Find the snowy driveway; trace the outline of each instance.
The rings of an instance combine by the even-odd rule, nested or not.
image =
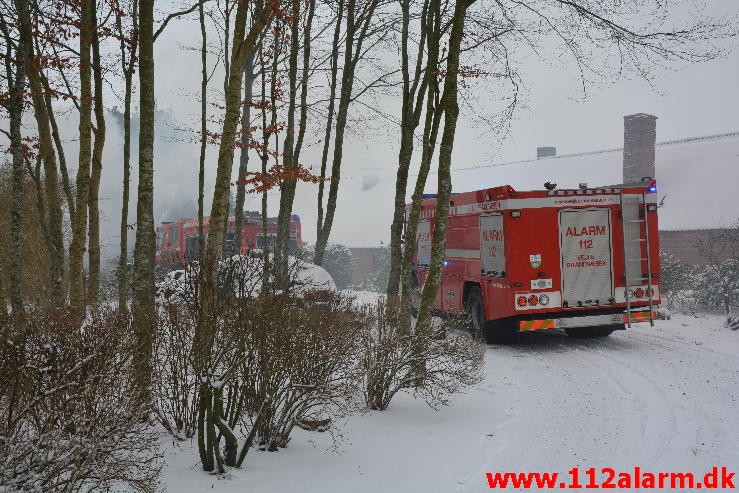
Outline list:
[[[394,400],[388,411],[353,416],[343,427],[344,439],[338,442],[338,451],[331,450],[330,435],[298,431],[287,449],[274,453],[251,453],[244,470],[232,471],[230,479],[216,479],[198,471],[196,450],[186,447],[168,455],[164,478],[170,492],[190,491],[433,492],[466,492],[489,491],[484,472],[509,471],[557,472],[564,475],[572,468],[607,467],[630,472],[637,465],[644,471],[693,472],[700,476],[714,466],[726,466],[737,472],[739,465],[739,332],[722,328],[720,319],[679,316],[669,321],[658,321],[656,327],[643,326],[600,340],[575,340],[558,331],[525,334],[516,345],[488,348],[485,381],[457,399],[451,407],[435,412],[406,395]]]

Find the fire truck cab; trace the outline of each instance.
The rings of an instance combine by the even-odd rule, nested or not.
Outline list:
[[[635,322],[653,322],[653,307],[660,302],[659,275],[659,251],[656,182],[646,182],[592,188],[582,183],[578,189],[550,189],[521,192],[508,185],[451,195],[447,226],[446,249],[435,307],[441,312],[453,315],[470,313],[473,332],[492,342],[508,342],[524,331],[562,328],[573,337],[604,337]],[[417,232],[412,285],[419,290],[427,275],[430,261],[436,197],[427,195],[423,202]]]

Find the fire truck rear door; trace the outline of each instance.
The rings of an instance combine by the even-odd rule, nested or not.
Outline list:
[[[610,208],[598,208],[596,209],[568,209],[559,211],[559,220],[563,307],[575,308],[581,306],[606,305],[613,296],[613,277],[610,214]]]
[[[418,265],[427,267],[430,263],[431,255],[431,229],[429,220],[418,221],[416,237],[417,244],[416,248],[417,262]]]

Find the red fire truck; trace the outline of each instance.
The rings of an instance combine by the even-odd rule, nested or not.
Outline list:
[[[156,229],[157,237],[156,262],[159,263],[165,260],[174,264],[183,265],[196,258],[199,250],[198,241],[198,219],[189,218],[171,222],[164,222]],[[235,226],[234,214],[229,215],[226,239],[226,252],[244,254],[251,249],[261,249],[266,242],[268,248],[274,249],[277,235],[277,218],[269,218],[266,235],[263,229],[262,217],[260,213],[245,211],[242,232],[242,242],[237,251],[233,245]],[[290,224],[290,249],[294,252],[301,252],[303,248],[300,217],[296,214],[292,214]],[[209,228],[209,217],[204,217],[204,230],[207,236]]]
[[[582,183],[578,189],[556,189],[547,183],[548,189],[522,192],[503,186],[452,195],[447,226],[446,252],[436,303],[437,309],[448,314],[471,314],[473,332],[492,342],[508,342],[524,331],[561,328],[573,337],[604,337],[635,322],[653,322],[653,307],[660,302],[659,277],[659,251],[656,184],[651,182],[591,188]],[[431,240],[434,227],[435,195],[423,199],[411,283],[418,290],[425,280],[431,256]]]

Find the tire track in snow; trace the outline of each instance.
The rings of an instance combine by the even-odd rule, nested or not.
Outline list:
[[[632,330],[626,333],[620,332],[608,339],[576,340],[556,332],[528,334],[515,346],[490,349],[487,354],[497,372],[487,372],[489,377],[499,375],[508,385],[498,379],[477,390],[497,395],[504,402],[492,432],[480,435],[481,469],[457,487],[457,491],[472,491],[487,471],[557,471],[564,474],[572,466],[630,468],[636,465],[657,470],[685,470],[701,474],[715,464],[737,465],[739,450],[730,437],[733,428],[727,423],[737,419],[736,396],[721,391],[735,384],[739,372],[739,359],[732,356],[677,337],[669,332],[648,333]],[[529,392],[535,393],[547,405],[545,410],[532,406]],[[548,418],[553,421],[549,430],[539,424]],[[585,402],[573,393],[575,388],[591,402]],[[594,440],[604,441],[608,446],[592,446]],[[577,448],[591,451],[585,454],[577,454]],[[703,380],[714,383],[713,387],[702,385]],[[575,408],[584,404],[586,409]]]

